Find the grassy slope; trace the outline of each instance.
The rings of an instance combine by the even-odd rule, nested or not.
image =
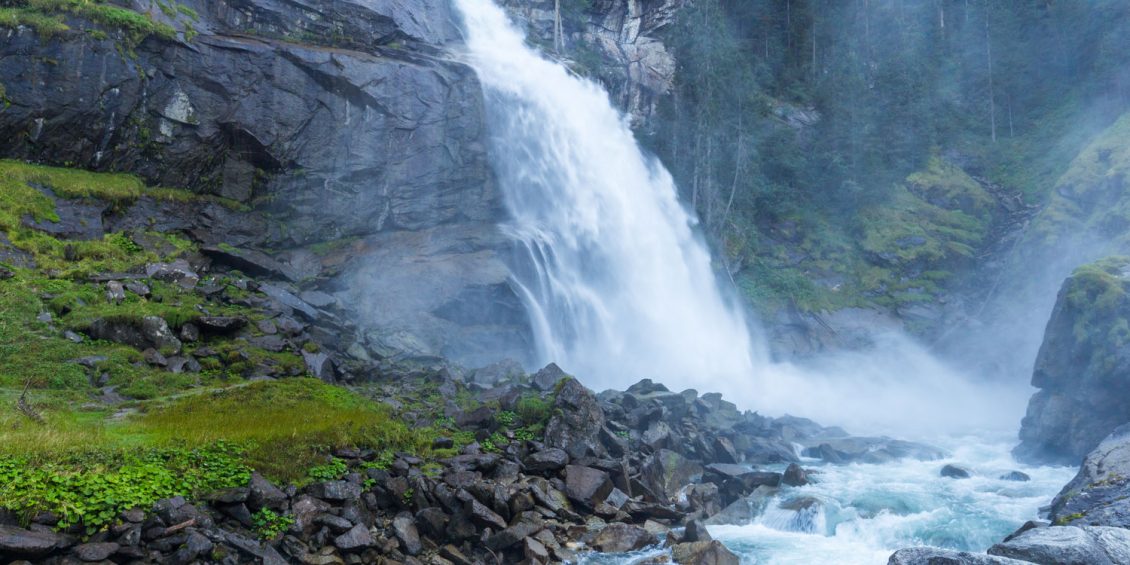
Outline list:
[[[106,301],[103,284],[90,281],[91,274],[143,272],[145,264],[194,252],[192,243],[175,234],[115,233],[95,241],[63,241],[25,226],[21,219],[56,220],[53,201],[35,187],[46,187],[59,196],[96,199],[122,207],[143,196],[191,201],[195,195],[170,189],[153,190],[130,175],[90,173],[0,160],[0,232],[35,261],[34,268],[0,264],[12,276],[0,279],[0,505],[27,515],[48,509],[63,517],[62,526],[81,525],[92,531],[105,526],[122,510],[176,494],[191,496],[213,488],[243,484],[251,468],[279,481],[307,481],[309,470],[325,464],[332,449],[348,446],[412,452],[428,457],[448,454],[429,449],[436,434],[453,434],[452,423],[443,428],[405,426],[385,406],[361,394],[304,377],[252,383],[244,379],[266,367],[282,377],[306,372],[298,352],[269,352],[238,338],[215,337],[186,345],[186,354],[205,345],[216,353],[202,358],[203,372],[175,374],[144,364],[141,352],[127,346],[85,339],[78,344],[64,337],[64,330],[82,330],[98,317],[133,322],[151,314],[164,317],[174,328],[201,315],[239,315],[252,321],[250,333],[266,314],[240,304],[249,296],[227,277],[213,279],[226,289],[213,299],[160,281],[146,280],[153,293],[148,299],[131,293],[120,305]],[[90,377],[103,374],[130,401],[116,406],[101,403]],[[25,387],[28,401],[43,418],[40,423],[16,408]],[[150,250],[137,243],[156,238],[168,244]],[[100,357],[91,372],[75,359]]]

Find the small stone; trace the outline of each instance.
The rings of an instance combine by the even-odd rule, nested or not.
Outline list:
[[[53,321],[53,317],[51,313],[47,312],[41,312],[36,317],[37,321],[48,324]]]
[[[554,473],[565,467],[569,462],[569,456],[564,450],[556,448],[549,448],[534,453],[525,458],[523,462],[527,472],[532,473]]]
[[[143,357],[146,363],[150,365],[159,366],[163,367],[168,366],[169,363],[167,358],[155,349],[150,348],[143,351]]]
[[[199,327],[192,323],[187,323],[182,326],[179,334],[182,341],[189,342],[194,342],[200,340],[200,331]]]
[[[69,330],[65,330],[63,333],[64,338],[74,343],[78,344],[83,342],[84,340],[83,336],[73,331]]]
[[[106,284],[106,288],[105,295],[108,302],[115,304],[121,304],[126,298],[124,285],[117,281],[111,281]]]
[[[136,281],[131,281],[124,284],[125,289],[141,297],[148,297],[152,295],[150,287],[143,283]]]
[[[259,330],[263,333],[267,335],[274,335],[278,332],[278,328],[273,321],[264,319],[257,322],[257,326]]]

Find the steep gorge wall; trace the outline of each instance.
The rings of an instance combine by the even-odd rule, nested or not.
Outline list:
[[[221,220],[191,214],[171,229],[185,230],[206,245],[238,248],[221,256],[246,269],[263,269],[303,290],[327,290],[359,326],[363,349],[393,357],[426,359],[444,356],[477,366],[508,356],[528,363],[532,346],[524,310],[508,284],[508,242],[496,228],[506,215],[489,162],[480,85],[472,69],[459,61],[459,21],[449,0],[188,0],[175,4],[133,0],[120,3],[178,31],[175,39],[133,38],[123,31],[67,14],[68,31],[50,35],[28,27],[1,29],[0,74],[7,106],[0,114],[0,135],[10,140],[1,156],[72,167],[135,172],[154,185],[183,187],[237,201],[246,211]],[[673,3],[601,2],[584,13],[591,23],[586,41],[603,41],[602,65],[608,66],[625,106],[645,115],[664,85],[646,69],[659,68],[669,80],[671,60],[644,64],[640,52],[664,52],[646,33],[669,18]],[[544,31],[544,1],[511,6]]]

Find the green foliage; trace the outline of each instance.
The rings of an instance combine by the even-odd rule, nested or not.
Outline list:
[[[432,431],[428,429],[411,429],[402,422],[392,419],[386,407],[345,389],[306,377],[276,381],[258,382],[186,396],[167,406],[148,411],[139,418],[139,431],[158,443],[177,441],[201,444],[222,440],[249,445],[247,456],[249,464],[266,475],[285,481],[299,480],[306,474],[305,470],[324,462],[325,453],[336,448],[355,447],[426,454],[430,448]]]
[[[507,427],[513,426],[518,417],[516,413],[511,411],[501,411],[495,414],[494,418],[497,423],[502,426]]]
[[[549,418],[552,412],[552,402],[535,395],[528,394],[520,397],[517,401],[515,407],[517,415],[523,423],[530,424],[545,423]]]
[[[264,507],[252,515],[252,525],[259,537],[264,540],[273,540],[278,538],[290,528],[295,522],[295,517],[285,514],[279,514],[269,508]]]
[[[315,482],[324,482],[338,480],[345,476],[348,471],[348,467],[345,461],[332,456],[328,464],[316,466],[309,469],[307,474],[310,479]]]
[[[27,25],[33,28],[39,33],[47,36],[64,32],[70,29],[63,21],[62,16],[69,14],[84,18],[121,32],[129,46],[137,45],[148,36],[153,35],[166,40],[176,39],[176,31],[166,24],[156,22],[147,15],[135,11],[94,0],[14,0],[6,4],[13,7],[0,8],[0,25],[8,27],[19,25]]]
[[[61,517],[59,528],[82,526],[89,535],[109,526],[121,512],[136,507],[148,508],[158,499],[181,495],[190,497],[219,489],[245,485],[250,477],[250,470],[240,462],[241,452],[227,444],[218,443],[193,449],[158,449],[78,452],[54,462],[42,464],[14,455],[0,455],[0,505],[26,518],[40,511],[51,511]]]

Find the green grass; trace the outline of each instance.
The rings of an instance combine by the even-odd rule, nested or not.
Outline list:
[[[348,390],[305,377],[275,381],[256,382],[243,386],[212,390],[186,396],[166,405],[148,410],[138,418],[137,431],[156,444],[206,445],[220,440],[249,446],[247,458],[250,465],[269,476],[288,481],[299,481],[307,477],[309,469],[327,464],[326,454],[338,447],[359,447],[380,450],[393,450],[427,454],[436,432],[429,428],[411,428],[392,417],[387,407]]]
[[[64,15],[72,15],[83,18],[121,32],[128,45],[136,45],[149,36],[154,36],[167,40],[176,39],[176,30],[169,25],[155,21],[145,14],[121,7],[94,0],[27,0],[20,2],[11,2],[18,5],[12,7],[0,8],[0,26],[10,28],[23,25],[33,28],[39,34],[49,36],[65,32],[71,28],[63,22]]]

